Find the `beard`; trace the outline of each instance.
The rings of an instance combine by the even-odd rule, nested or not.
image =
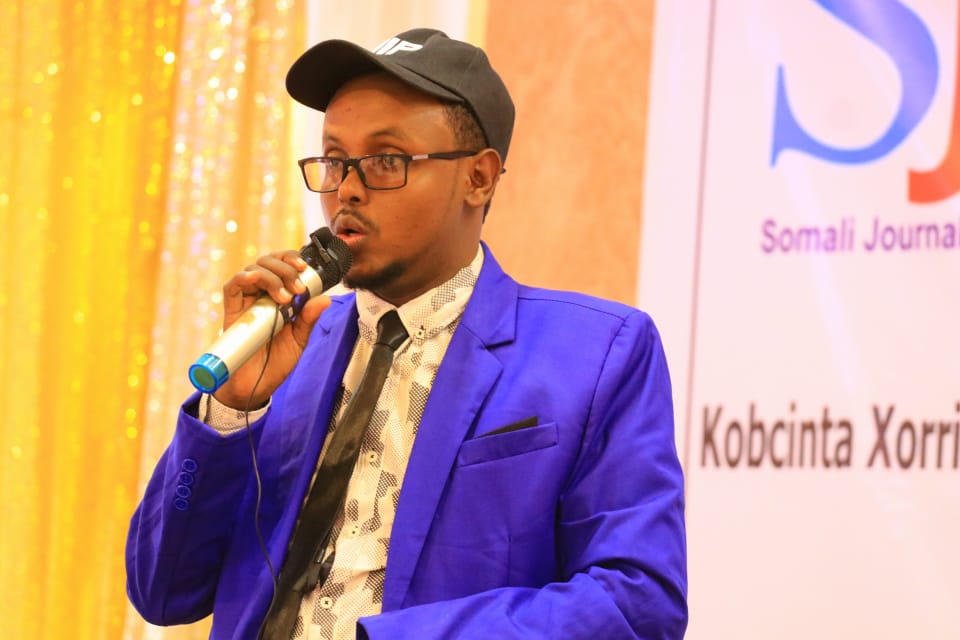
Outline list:
[[[352,275],[352,268],[343,278],[343,284],[352,289],[360,289],[370,291],[375,293],[379,290],[386,288],[402,276],[406,269],[405,265],[398,261],[393,261],[378,271],[367,275]]]

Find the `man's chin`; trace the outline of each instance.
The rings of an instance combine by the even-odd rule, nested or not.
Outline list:
[[[402,265],[396,262],[389,264],[383,268],[375,271],[365,271],[351,268],[343,278],[343,284],[352,289],[360,289],[375,292],[387,288],[397,280],[402,274],[404,270]]]

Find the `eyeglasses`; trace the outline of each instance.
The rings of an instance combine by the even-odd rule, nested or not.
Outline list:
[[[302,158],[298,161],[307,187],[311,191],[321,193],[329,193],[337,190],[346,178],[349,168],[353,167],[366,188],[374,190],[388,190],[401,188],[407,184],[407,170],[410,162],[431,159],[450,160],[476,155],[476,151],[461,150],[457,151],[410,155],[390,153],[367,155],[354,158],[331,157],[327,156]]]

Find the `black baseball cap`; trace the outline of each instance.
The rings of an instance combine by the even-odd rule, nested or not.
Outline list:
[[[490,147],[497,150],[505,162],[514,124],[515,108],[505,85],[491,65],[483,50],[468,43],[449,38],[445,33],[434,29],[418,28],[400,33],[370,50],[345,40],[328,40],[311,47],[293,63],[286,77],[286,86],[289,93],[297,102],[324,112],[336,91],[349,80],[371,72],[385,71],[404,82],[444,102],[462,103],[470,109],[482,128]]]

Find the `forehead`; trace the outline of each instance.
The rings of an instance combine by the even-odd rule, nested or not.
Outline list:
[[[442,102],[384,73],[377,73],[362,76],[345,83],[336,93],[327,106],[323,126],[323,134],[326,141],[342,142],[367,140],[373,138],[392,137],[404,140],[430,142],[438,138],[442,142],[452,140],[453,134]]]

